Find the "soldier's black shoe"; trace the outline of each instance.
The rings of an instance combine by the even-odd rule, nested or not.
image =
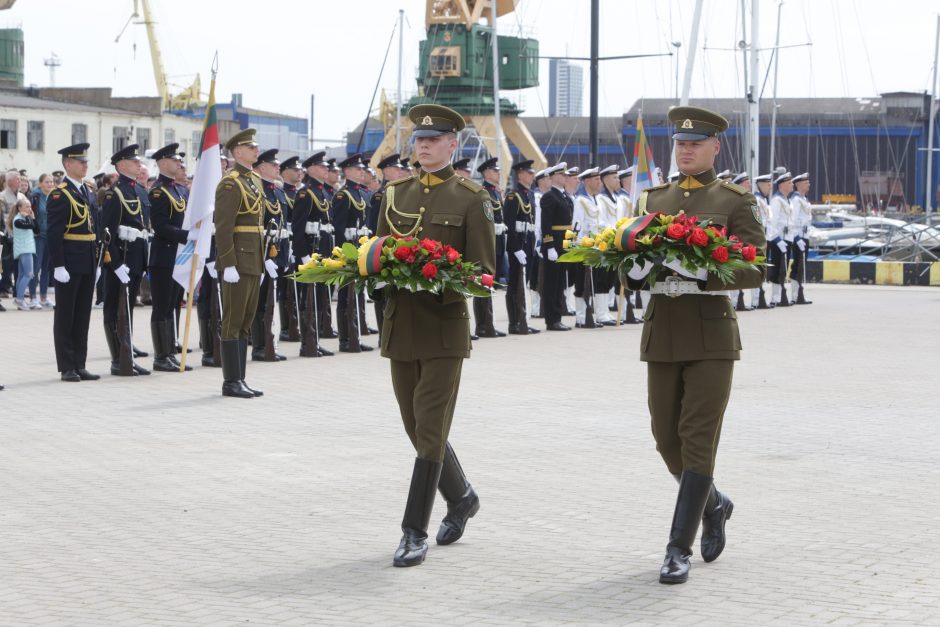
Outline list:
[[[201,361],[201,365],[204,367],[216,367],[218,366],[215,362],[214,356],[210,353],[203,353]]]
[[[174,364],[168,357],[158,357],[154,359],[153,368],[155,371],[166,372],[175,372],[179,370],[179,366]]]
[[[260,397],[263,396],[263,392],[248,386],[245,380],[246,372],[247,346],[248,341],[247,338],[242,338],[237,340],[239,349],[238,352],[238,356],[239,372],[242,385],[256,397]]]
[[[240,361],[241,361],[241,340],[222,340],[220,349],[222,361],[223,380],[222,392],[223,396],[242,398],[254,398],[253,392],[246,387],[242,380]]]
[[[472,341],[479,340],[480,338],[478,335],[471,333],[470,338]]]
[[[151,326],[152,344],[153,342],[155,356],[153,364],[153,369],[157,371],[166,372],[174,372],[178,370],[179,364],[175,363],[170,355],[173,350],[173,345],[172,336],[168,336],[168,332],[172,332],[172,327],[167,326],[167,322],[173,325],[172,321],[152,321]]]
[[[242,381],[238,380],[238,381],[223,381],[222,392],[223,396],[242,398],[254,398],[255,396],[252,391],[245,387]]]
[[[612,319],[608,319],[600,322],[600,325],[605,326],[617,326],[617,325],[616,321]]]
[[[492,330],[477,331],[477,335],[482,338],[492,338],[505,337],[506,333],[500,331],[495,329],[490,329]]]
[[[446,502],[448,513],[443,519],[436,537],[436,542],[440,545],[446,545],[455,542],[462,537],[467,521],[477,513],[480,507],[480,500],[467,479],[452,447],[448,442],[446,446],[438,488]]]
[[[804,293],[802,285],[798,288],[797,298],[793,304],[800,305],[805,305],[812,304],[812,301],[805,299]]]
[[[374,347],[371,346],[360,342],[360,350],[363,352],[373,351]]]
[[[370,334],[377,334],[380,332],[376,329],[371,327],[365,326],[366,331]]]
[[[80,368],[75,371],[82,381],[89,381],[98,380],[102,377],[99,375],[91,373],[86,369],[84,368]]]
[[[328,329],[319,333],[319,338],[324,339],[337,339],[338,335],[336,330],[332,328],[328,328]]]
[[[690,471],[683,471],[679,481],[679,489],[665,558],[661,568],[659,581],[666,584],[683,583],[688,579],[692,552],[691,547],[694,541],[712,486],[712,478]]]
[[[125,375],[122,374],[119,362],[111,361],[110,371],[111,375],[118,376],[138,376],[139,374],[136,369],[137,368],[132,368],[130,373]]]
[[[529,327],[529,333],[539,333],[543,330],[540,329],[537,329],[534,327]]]
[[[320,356],[333,356],[334,352],[326,349],[318,345],[317,350],[317,351]]]
[[[133,345],[132,346],[133,357],[136,358],[146,357],[149,356],[149,353],[140,349]]]
[[[136,375],[140,375],[145,376],[151,374],[151,371],[141,366],[135,362],[132,366],[134,371]]]
[[[508,333],[514,335],[526,335],[530,332],[528,327],[525,325],[509,325],[508,329]]]
[[[709,507],[710,503],[706,506],[702,519],[701,548],[701,556],[705,562],[711,562],[718,558],[726,545],[725,524],[731,516],[734,504],[727,496],[713,489],[716,503],[713,507]]]
[[[279,341],[284,342],[291,342],[289,334],[290,333],[286,330],[281,330],[279,334]]]
[[[61,380],[67,382],[80,382],[81,378],[79,374],[74,370],[66,370],[61,373]]]
[[[567,331],[572,328],[560,322],[556,322],[547,326],[547,330],[554,331]]]
[[[427,550],[427,530],[442,468],[441,462],[416,457],[407,501],[402,523],[403,536],[393,558],[393,565],[399,567],[407,567],[421,564],[425,558]]]

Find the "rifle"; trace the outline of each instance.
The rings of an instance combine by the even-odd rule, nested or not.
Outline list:
[[[212,301],[210,307],[210,333],[212,337],[212,349],[213,361],[216,366],[221,366],[222,362],[221,357],[221,330],[223,313],[221,294],[221,288],[218,280],[210,278],[212,293]]]
[[[590,266],[584,266],[585,277],[584,286],[585,315],[584,328],[597,328],[594,312],[594,303],[595,297],[594,293],[593,270]]]
[[[299,300],[299,295],[296,281],[291,280],[292,286],[287,293],[288,319],[288,340],[293,342],[300,341],[300,331],[299,326],[301,318]],[[288,259],[293,258],[292,244],[289,240],[289,254]]]
[[[134,369],[133,354],[131,316],[129,292],[129,284],[122,284],[122,289],[119,295],[118,322],[118,330],[120,351],[119,352],[119,376],[131,376],[135,373]],[[123,259],[127,259],[127,240],[123,240]],[[121,280],[115,275],[115,280]]]
[[[273,329],[276,294],[276,279],[267,274],[267,269],[263,268],[267,282],[267,297],[264,316],[263,320],[265,340],[264,349],[264,357],[265,361],[278,361],[274,345],[275,337]],[[277,255],[271,255],[269,251],[274,246],[274,242],[279,229],[276,221],[271,219],[265,240],[264,249],[268,258],[273,258]]]

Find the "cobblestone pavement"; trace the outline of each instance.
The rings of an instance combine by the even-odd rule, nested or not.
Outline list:
[[[2,312],[0,455],[0,625],[619,624],[940,624],[936,535],[940,525],[938,496],[940,289],[813,285],[813,306],[739,314],[744,345],[718,456],[717,482],[736,502],[727,549],[718,561],[705,565],[696,555],[688,584],[667,587],[656,582],[677,489],[653,447],[645,401],[645,368],[638,360],[639,326],[479,341],[466,365],[451,439],[483,503],[460,543],[442,548],[432,544],[425,565],[405,570],[391,567],[414,456],[398,420],[386,362],[375,353],[318,359],[296,358],[297,344],[283,344],[289,361],[248,365],[248,382],[266,391],[261,400],[222,399],[218,369],[75,384],[60,383],[54,368],[50,312]],[[106,349],[98,310],[92,320],[90,370],[106,373]],[[148,309],[140,309],[137,344],[149,349]],[[445,509],[438,501],[431,532]]]

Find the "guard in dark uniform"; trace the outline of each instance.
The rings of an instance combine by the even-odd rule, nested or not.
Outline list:
[[[264,213],[263,224],[265,231],[265,255],[264,264],[265,270],[260,288],[257,309],[251,328],[252,354],[252,361],[282,361],[287,359],[275,349],[266,352],[267,343],[273,338],[273,316],[268,320],[266,314],[269,299],[273,297],[272,307],[277,307],[278,295],[278,280],[288,271],[288,245],[289,233],[286,213],[288,206],[286,198],[275,182],[279,169],[280,163],[277,158],[278,149],[270,149],[261,153],[253,167],[254,172],[262,181]]]
[[[506,254],[506,235],[507,227],[504,221],[502,206],[502,195],[498,187],[500,172],[498,159],[494,157],[487,160],[480,164],[477,169],[483,178],[483,186],[492,199],[494,206],[494,219],[496,238],[496,262],[499,281],[505,281],[504,258]],[[476,297],[473,300],[474,317],[476,328],[475,335],[485,338],[505,337],[506,333],[495,329],[494,322],[493,299]]]
[[[456,174],[472,181],[472,173],[470,169],[470,158],[463,158],[453,162],[453,168]]]
[[[551,188],[543,194],[540,202],[543,262],[544,268],[541,304],[542,313],[548,330],[557,331],[567,331],[571,328],[562,323],[562,307],[565,303],[564,292],[567,286],[567,271],[557,260],[564,251],[563,245],[565,232],[572,228],[573,202],[571,198],[565,191],[564,185],[567,180],[566,163],[562,162],[545,170],[551,181]]]
[[[467,521],[476,514],[481,504],[448,441],[459,386],[462,361],[470,356],[470,321],[464,296],[450,292],[437,296],[427,292],[412,292],[388,287],[381,344],[382,355],[390,359],[392,383],[405,429],[417,453],[402,525],[403,536],[392,561],[395,566],[411,566],[423,563],[427,550],[427,531],[437,488],[447,503],[447,511],[437,535],[437,544],[451,544],[463,535]],[[408,112],[415,125],[415,151],[423,166],[415,175],[390,183],[384,196],[377,234],[430,238],[455,247],[468,262],[478,263],[483,272],[491,273],[495,266],[494,203],[482,187],[454,173],[449,161],[458,144],[456,135],[465,125],[459,113],[437,104],[417,105]]]
[[[176,358],[175,336],[176,323],[175,310],[182,298],[183,289],[172,277],[178,245],[187,243],[189,231],[182,228],[186,208],[187,194],[175,181],[182,160],[177,151],[179,144],[172,143],[154,152],[152,158],[156,161],[159,171],[159,176],[149,191],[151,220],[154,232],[149,259],[149,267],[152,303],[151,328],[154,350],[154,370],[169,372],[179,372],[180,364]]]
[[[507,247],[509,270],[506,303],[509,320],[508,333],[522,335],[540,331],[528,325],[528,317],[526,303],[527,274],[529,270],[529,261],[535,257],[535,215],[530,189],[534,179],[533,160],[524,160],[512,165],[516,185],[507,193],[503,209],[503,216],[507,229]]]
[[[221,276],[223,312],[221,332],[221,351],[223,374],[222,395],[242,398],[250,398],[263,395],[261,391],[248,386],[245,380],[248,338],[257,307],[261,275],[265,270],[264,259],[264,193],[261,180],[251,169],[259,154],[253,127],[234,134],[225,144],[236,162],[235,167],[217,185],[213,218],[216,229],[216,272]]]
[[[292,273],[296,268],[298,259],[294,253],[292,232],[293,212],[297,194],[302,185],[302,181],[304,172],[298,156],[293,156],[281,162],[279,169],[282,185],[277,191],[283,194],[283,200],[286,204],[286,226],[290,236],[285,244],[288,258],[289,269]],[[300,289],[296,283],[283,275],[278,281],[280,321],[281,327],[279,339],[282,342],[293,342],[300,341],[299,329],[300,319]]]
[[[150,371],[131,361],[132,368],[127,370],[121,368],[121,350],[132,351],[133,315],[141,278],[145,269],[146,243],[141,201],[139,197],[136,178],[140,168],[139,145],[131,144],[111,156],[111,161],[120,176],[103,198],[102,215],[103,225],[111,234],[108,246],[110,261],[105,278],[105,292],[103,312],[105,335],[111,355],[111,374],[123,376],[149,375]],[[121,315],[127,314],[128,330],[119,329],[119,306],[128,308]],[[121,300],[126,296],[126,304]]]
[[[365,224],[367,201],[364,195],[365,188],[360,184],[364,165],[361,159],[361,155],[356,153],[339,164],[347,181],[334,197],[332,207],[332,219],[336,229],[336,246],[342,246],[346,241],[358,247],[358,238],[369,233]],[[372,351],[373,347],[359,342],[360,336],[374,331],[362,324],[365,312],[365,299],[363,293],[354,293],[354,288],[348,285],[338,289],[337,312],[337,320],[339,332],[339,351],[344,352]]]
[[[402,165],[399,153],[394,153],[382,159],[377,165],[382,173],[382,186],[370,197],[370,205],[367,215],[367,227],[371,233],[376,233],[378,229],[379,214],[386,187],[391,183],[407,176],[406,171]],[[378,330],[381,336],[383,322],[384,296],[384,291],[376,290],[371,296],[373,300]]]
[[[715,560],[725,547],[725,523],[734,508],[730,499],[716,490],[712,481],[722,419],[730,394],[734,360],[738,360],[741,345],[735,311],[726,290],[759,287],[764,272],[753,267],[736,271],[734,280],[726,285],[703,270],[693,274],[675,262],[663,264],[672,272],[661,273],[652,291],[641,338],[641,360],[648,363],[648,401],[657,448],[669,471],[679,480],[679,489],[665,559],[660,572],[661,583],[681,583],[687,580],[695,535],[702,520],[702,555],[705,561]],[[667,116],[675,126],[677,164],[681,173],[677,182],[650,188],[642,193],[637,206],[639,214],[658,212],[674,215],[681,210],[726,228],[729,235],[737,236],[742,243],[756,246],[761,255],[765,246],[764,231],[756,199],[743,188],[717,179],[713,166],[721,145],[717,136],[728,128],[728,121],[717,113],[696,107],[674,107]],[[631,287],[638,287],[649,268],[634,268],[629,275]]]
[[[87,143],[81,143],[58,150],[65,170],[62,181],[50,194],[47,204],[48,227],[47,238],[48,253],[53,273],[56,302],[54,313],[53,336],[58,370],[63,381],[74,382],[100,379],[99,375],[90,373],[86,368],[88,330],[98,268],[96,226],[94,217],[97,212],[94,193],[83,183],[88,168]]]

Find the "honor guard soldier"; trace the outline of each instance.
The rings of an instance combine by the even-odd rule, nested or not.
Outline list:
[[[251,325],[256,313],[259,296],[260,278],[265,269],[264,230],[263,221],[265,213],[264,196],[261,179],[253,172],[252,167],[259,155],[258,145],[255,140],[255,129],[247,128],[233,135],[225,144],[237,164],[219,183],[216,190],[214,218],[216,233],[216,272],[222,276],[222,302],[221,351],[223,374],[223,396],[250,398],[263,395],[261,391],[249,387],[245,381],[248,340]]]
[[[630,167],[617,172],[620,185],[620,190],[618,194],[618,198],[621,204],[620,214],[620,218],[628,218],[633,217],[634,213],[632,198],[632,189],[634,166]]]
[[[336,194],[333,200],[332,212],[333,220],[336,226],[336,245],[341,246],[347,242],[357,246],[359,238],[369,233],[365,223],[365,210],[368,202],[364,196],[365,188],[360,184],[364,166],[361,159],[361,155],[356,153],[339,164],[346,180],[344,185]],[[360,334],[365,335],[375,331],[364,325],[365,311],[365,299],[363,293],[356,293],[354,287],[348,285],[338,289],[337,314],[339,334],[339,351],[344,352],[372,351],[374,347],[360,343]]]
[[[754,193],[765,229],[765,238],[769,243],[772,238],[768,235],[772,224],[769,202],[771,191],[773,174],[764,174],[754,178],[753,181],[757,188]],[[751,298],[752,308],[759,309],[769,309],[773,307],[773,303],[769,303],[765,291],[765,282],[760,287],[751,290]]]
[[[544,274],[544,267],[542,251],[542,244],[543,236],[541,230],[541,200],[543,196],[551,187],[551,181],[546,168],[536,173],[535,178],[535,186],[532,193],[535,225],[535,255],[532,261],[536,264],[529,268],[530,276],[529,288],[530,292],[531,314],[533,318],[544,318],[541,306],[541,299]]]
[[[770,208],[772,216],[771,226],[768,230],[769,266],[770,280],[772,284],[772,303],[778,307],[785,307],[791,304],[787,296],[786,287],[792,243],[792,235],[790,231],[792,208],[788,198],[793,189],[792,174],[786,171],[776,176],[773,182],[774,192],[771,198]]]
[[[578,176],[582,189],[575,197],[573,205],[573,229],[578,239],[596,236],[602,229],[600,208],[596,199],[602,185],[597,167],[591,167],[581,172]],[[597,328],[601,326],[596,300],[596,293],[606,294],[604,275],[605,271],[592,268],[586,265],[581,265],[574,268],[576,328]]]
[[[563,309],[566,305],[564,294],[567,284],[565,265],[557,261],[560,255],[564,253],[563,245],[566,231],[572,229],[573,203],[564,186],[567,180],[566,163],[562,162],[547,169],[546,173],[550,178],[551,188],[543,194],[540,202],[541,212],[540,226],[542,234],[542,260],[544,267],[544,278],[541,302],[541,310],[548,330],[557,331],[567,331],[571,328],[561,322]]]
[[[392,561],[397,567],[422,564],[427,551],[426,537],[436,490],[444,497],[448,508],[436,538],[438,545],[452,544],[463,535],[467,521],[476,514],[480,506],[479,498],[467,479],[448,439],[456,402],[463,359],[470,357],[470,322],[465,297],[450,291],[437,296],[426,291],[413,292],[387,288],[384,326],[381,341],[381,355],[390,359],[392,383],[405,429],[417,453],[402,525],[403,536]],[[439,105],[428,104],[412,107],[407,115],[415,125],[413,146],[423,166],[412,176],[389,184],[384,197],[377,234],[429,238],[454,247],[466,261],[477,264],[484,273],[493,273],[495,266],[494,202],[481,186],[455,173],[449,163],[457,145],[457,133],[465,126],[463,118],[455,111]]]
[[[504,268],[506,249],[506,241],[507,227],[504,221],[502,209],[502,195],[498,187],[500,174],[498,159],[494,157],[483,162],[477,168],[483,179],[483,187],[492,199],[494,207],[494,219],[496,238],[496,247],[495,251],[498,281],[506,281]],[[493,298],[474,297],[473,304],[475,327],[475,336],[486,338],[505,337],[507,334],[494,328]]]
[[[281,342],[300,342],[300,297],[299,288],[296,283],[283,275],[278,281],[278,287],[281,297],[279,301],[281,329],[279,338]],[[292,231],[293,217],[293,211],[297,193],[302,185],[303,169],[297,156],[293,156],[281,162],[279,168],[282,185],[278,190],[283,193],[283,199],[286,203],[286,225],[288,230]],[[289,270],[295,271],[297,258],[294,254],[292,232],[287,243]]]
[[[159,176],[148,193],[151,206],[151,222],[154,230],[149,259],[149,271],[152,303],[151,328],[154,350],[154,370],[168,372],[178,372],[181,364],[176,360],[175,332],[176,326],[175,309],[182,299],[183,289],[172,277],[178,246],[188,241],[190,231],[182,228],[186,209],[187,195],[184,189],[176,183],[175,179],[182,160],[177,151],[179,144],[171,143],[153,153],[152,157],[158,166]],[[198,234],[193,230],[193,239]]]
[[[717,179],[721,181],[732,181],[733,175],[729,168],[717,174]]]
[[[804,287],[806,276],[806,265],[809,227],[812,222],[812,207],[806,195],[810,188],[810,179],[808,171],[793,177],[794,189],[790,197],[790,202],[792,209],[792,222],[791,231],[793,235],[793,248],[792,252],[793,264],[791,268],[791,296],[795,305],[811,304],[812,301],[805,300]]]
[[[751,288],[760,285],[763,273],[755,267],[737,270],[731,284],[725,285],[715,276],[687,271],[677,260],[663,265],[673,272],[661,273],[646,311],[641,343],[641,359],[648,364],[648,403],[656,446],[668,469],[680,482],[665,558],[660,573],[660,583],[682,583],[688,578],[693,543],[701,520],[703,528],[701,543],[702,557],[707,563],[717,558],[725,546],[725,523],[734,508],[730,498],[718,492],[713,483],[716,454],[724,412],[729,400],[734,360],[738,359],[741,346],[735,311],[725,290]],[[659,212],[674,215],[680,211],[708,220],[762,252],[765,242],[759,211],[754,197],[743,188],[717,179],[713,165],[721,147],[717,135],[727,129],[728,121],[717,113],[696,107],[674,107],[667,116],[674,125],[677,165],[681,172],[678,182],[646,189],[638,201],[638,214]],[[639,281],[649,269],[635,267],[629,274],[631,281]]]
[[[382,174],[382,186],[371,196],[366,225],[372,234],[378,231],[379,216],[385,190],[389,184],[404,177],[409,176],[403,167],[398,153],[393,153],[383,159],[377,164]],[[378,330],[381,335],[383,323],[384,295],[383,290],[375,290],[371,295],[373,300]]]
[[[506,299],[506,303],[509,320],[508,333],[522,335],[539,332],[539,330],[528,325],[528,317],[526,303],[527,273],[535,271],[535,217],[530,189],[534,179],[533,160],[524,160],[512,165],[516,185],[507,193],[503,209],[503,216],[507,229],[507,249],[509,264],[509,270]]]
[[[97,246],[95,215],[97,213],[94,194],[83,182],[88,168],[87,143],[80,143],[59,150],[64,168],[61,181],[49,196],[47,206],[48,218],[47,247],[53,274],[56,302],[54,312],[53,336],[58,370],[63,381],[70,382],[100,379],[99,375],[90,373],[86,368],[88,330],[97,275],[105,248]]]
[[[601,189],[596,198],[597,203],[600,210],[600,222],[603,228],[616,228],[617,223],[621,217],[621,203],[619,194],[621,190],[620,180],[618,176],[619,166],[614,163],[600,170]],[[616,322],[609,313],[617,310],[616,298],[619,279],[616,270],[606,270],[605,275],[604,286],[607,290],[605,294],[597,292],[599,300],[596,304],[599,316],[599,321],[610,326],[615,326]]]
[[[453,163],[453,168],[456,174],[463,177],[467,179],[472,179],[472,173],[469,166],[470,162],[470,158],[463,158],[458,160]]]
[[[341,172],[341,168],[337,165],[335,157],[327,160],[328,170],[325,181],[326,185],[326,189],[330,196],[331,200],[335,196]]]
[[[110,260],[105,280],[105,289],[103,313],[105,334],[111,356],[111,374],[123,376],[150,375],[150,371],[133,362],[133,313],[141,278],[145,269],[146,244],[141,201],[138,195],[136,178],[140,167],[140,159],[137,144],[131,144],[112,155],[111,161],[120,176],[103,198],[102,215],[103,226],[110,234],[108,249]]]
[[[280,163],[277,158],[278,149],[270,149],[260,153],[253,167],[254,173],[261,179],[263,194],[265,241],[264,273],[260,288],[256,313],[251,327],[252,361],[283,361],[287,357],[277,352],[274,343],[274,313],[279,297],[279,279],[288,269],[288,249],[289,233],[286,212],[288,208],[286,198],[275,182],[279,172]]]

